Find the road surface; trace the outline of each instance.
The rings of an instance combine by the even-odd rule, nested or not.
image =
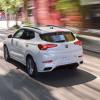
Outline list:
[[[12,64],[11,62],[6,62],[3,57],[2,46],[2,42],[1,42],[0,47],[0,100],[100,100],[100,55],[99,53],[95,53],[88,51],[84,51],[84,64],[79,67],[76,71],[74,70],[66,70],[68,69],[59,70],[48,73],[43,73],[34,78],[29,77],[26,72],[24,66],[17,62],[12,60]],[[0,40],[3,41],[3,38]]]

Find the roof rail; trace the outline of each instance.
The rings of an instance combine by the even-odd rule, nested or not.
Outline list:
[[[30,27],[36,29],[41,30],[41,29],[37,27],[32,26]]]
[[[27,27],[36,29],[41,30],[40,28],[33,26],[24,26],[22,27]]]

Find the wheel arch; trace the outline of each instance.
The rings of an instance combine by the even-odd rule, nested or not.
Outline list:
[[[25,53],[25,57],[24,55],[25,59],[25,66],[26,64],[27,57],[32,57],[35,64],[36,64],[37,70],[38,68],[38,63],[36,54],[30,50],[27,50]]]
[[[28,57],[29,57],[33,58],[31,54],[27,54],[26,57],[26,61]]]
[[[5,46],[6,48],[7,46],[8,52],[9,50],[9,49],[7,45],[7,44],[4,43],[3,46],[3,50]]]
[[[7,47],[7,45],[5,44],[3,44],[3,47]]]
[[[26,65],[27,58],[30,57],[33,59],[34,63],[36,63],[36,62],[32,54],[31,53],[27,53],[25,57],[25,63]]]

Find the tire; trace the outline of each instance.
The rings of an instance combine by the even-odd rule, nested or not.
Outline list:
[[[37,73],[37,68],[35,63],[32,57],[30,56],[28,56],[26,60],[26,68],[28,75],[32,77],[36,77],[38,72]]]
[[[6,61],[10,61],[11,58],[10,57],[9,52],[7,46],[4,46],[4,58]]]

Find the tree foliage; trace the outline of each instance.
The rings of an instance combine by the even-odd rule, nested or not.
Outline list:
[[[6,15],[7,23],[8,28],[9,26],[8,24],[9,16],[7,15],[11,14],[16,16],[16,24],[17,26],[18,15],[17,17],[18,14],[17,13],[19,8],[23,2],[23,0],[0,0],[0,6],[3,11],[4,9],[4,11]]]
[[[78,4],[79,3],[75,2],[75,0],[58,0],[55,5],[56,10],[58,10],[65,13],[66,12],[70,10],[72,10],[76,8]]]
[[[29,22],[27,9],[28,7],[28,0],[23,0],[23,4],[24,16],[24,22],[25,24]]]
[[[2,9],[3,10],[8,13],[14,13],[15,14],[22,3],[22,0],[0,0],[0,4]]]

